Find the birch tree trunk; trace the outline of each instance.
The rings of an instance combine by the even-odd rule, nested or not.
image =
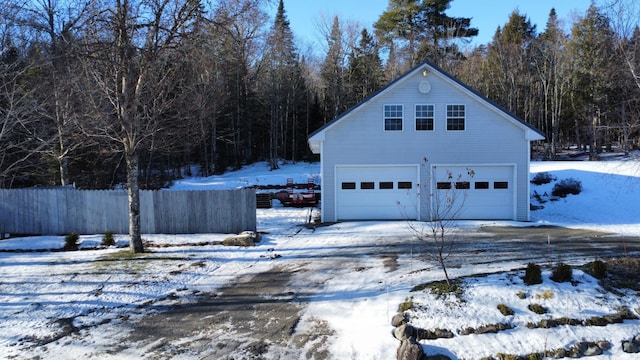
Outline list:
[[[140,206],[139,176],[139,156],[136,150],[131,148],[130,146],[126,146],[125,154],[125,158],[127,170],[128,197],[129,215],[130,252],[134,253],[140,253],[144,252],[144,249],[141,237]]]

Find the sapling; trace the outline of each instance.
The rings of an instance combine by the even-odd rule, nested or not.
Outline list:
[[[422,197],[422,200],[427,202],[422,204],[427,211],[428,221],[419,223],[409,222],[409,226],[417,240],[435,248],[435,258],[443,272],[447,285],[451,287],[451,282],[448,274],[446,262],[452,251],[454,240],[455,221],[462,212],[470,181],[475,172],[467,167],[466,174],[455,174],[446,169],[446,181],[438,181],[430,193]],[[436,178],[435,166],[430,172],[432,180]],[[426,166],[427,161],[426,157],[422,166]],[[423,190],[430,189],[426,185]]]

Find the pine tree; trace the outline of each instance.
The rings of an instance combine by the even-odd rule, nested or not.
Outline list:
[[[569,44],[569,50],[573,59],[572,90],[571,103],[576,116],[575,120],[576,142],[581,145],[585,137],[589,144],[590,158],[594,159],[596,155],[596,147],[599,142],[598,128],[606,128],[606,112],[609,107],[613,89],[612,81],[616,68],[612,63],[614,52],[614,36],[607,17],[602,14],[595,6],[591,5],[583,18],[576,22],[572,28],[572,38]]]
[[[381,58],[380,58],[376,42],[366,29],[362,29],[359,46],[352,51],[349,57],[348,84],[349,82],[349,96],[350,102],[349,107],[354,105],[382,87],[384,82],[384,76]]]
[[[345,110],[344,99],[345,90],[344,87],[344,76],[345,72],[344,63],[344,55],[342,34],[338,17],[334,17],[330,33],[327,39],[328,45],[328,51],[321,68],[321,78],[323,83],[323,87],[325,110],[325,120],[328,121],[336,117]]]
[[[267,91],[270,110],[269,123],[269,160],[271,169],[278,169],[278,159],[283,156],[283,152],[294,139],[289,137],[293,132],[289,129],[295,129],[299,120],[296,113],[297,101],[303,96],[301,71],[299,66],[297,50],[294,43],[293,34],[290,28],[290,24],[285,12],[283,0],[280,0],[275,19],[269,38],[269,51],[267,57]]]
[[[532,43],[536,35],[536,28],[526,16],[515,11],[510,14],[509,20],[505,26],[497,29],[492,42],[488,47],[487,61],[488,61],[490,88],[492,92],[488,96],[511,112],[530,122],[532,118],[533,98],[532,88],[533,80],[531,64],[532,54]]]
[[[448,16],[445,12],[450,6],[451,0],[390,0],[387,10],[383,13],[374,25],[378,38],[387,45],[398,42],[407,54],[407,66],[412,67],[424,60],[428,59],[438,65],[442,66],[450,56],[461,57],[460,51],[451,41],[466,39],[478,35],[478,29],[470,26],[470,18]]]

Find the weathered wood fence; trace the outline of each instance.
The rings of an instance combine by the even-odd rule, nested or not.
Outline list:
[[[80,234],[98,234],[108,231],[124,234],[129,232],[127,191],[123,190],[28,189],[0,189],[0,234],[4,233],[44,235],[67,234],[73,232]],[[256,200],[255,189],[240,189],[236,190],[206,191],[173,191],[169,190],[149,191],[140,191],[141,212],[140,216],[142,233],[180,234],[193,233],[235,233],[246,230],[256,230]]]

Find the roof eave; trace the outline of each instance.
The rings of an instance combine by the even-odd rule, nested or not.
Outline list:
[[[531,141],[544,140],[547,138],[537,131],[530,129],[528,129],[525,136],[528,141]]]
[[[322,141],[315,141],[309,140],[308,143],[309,147],[313,154],[320,154],[321,146]]]

